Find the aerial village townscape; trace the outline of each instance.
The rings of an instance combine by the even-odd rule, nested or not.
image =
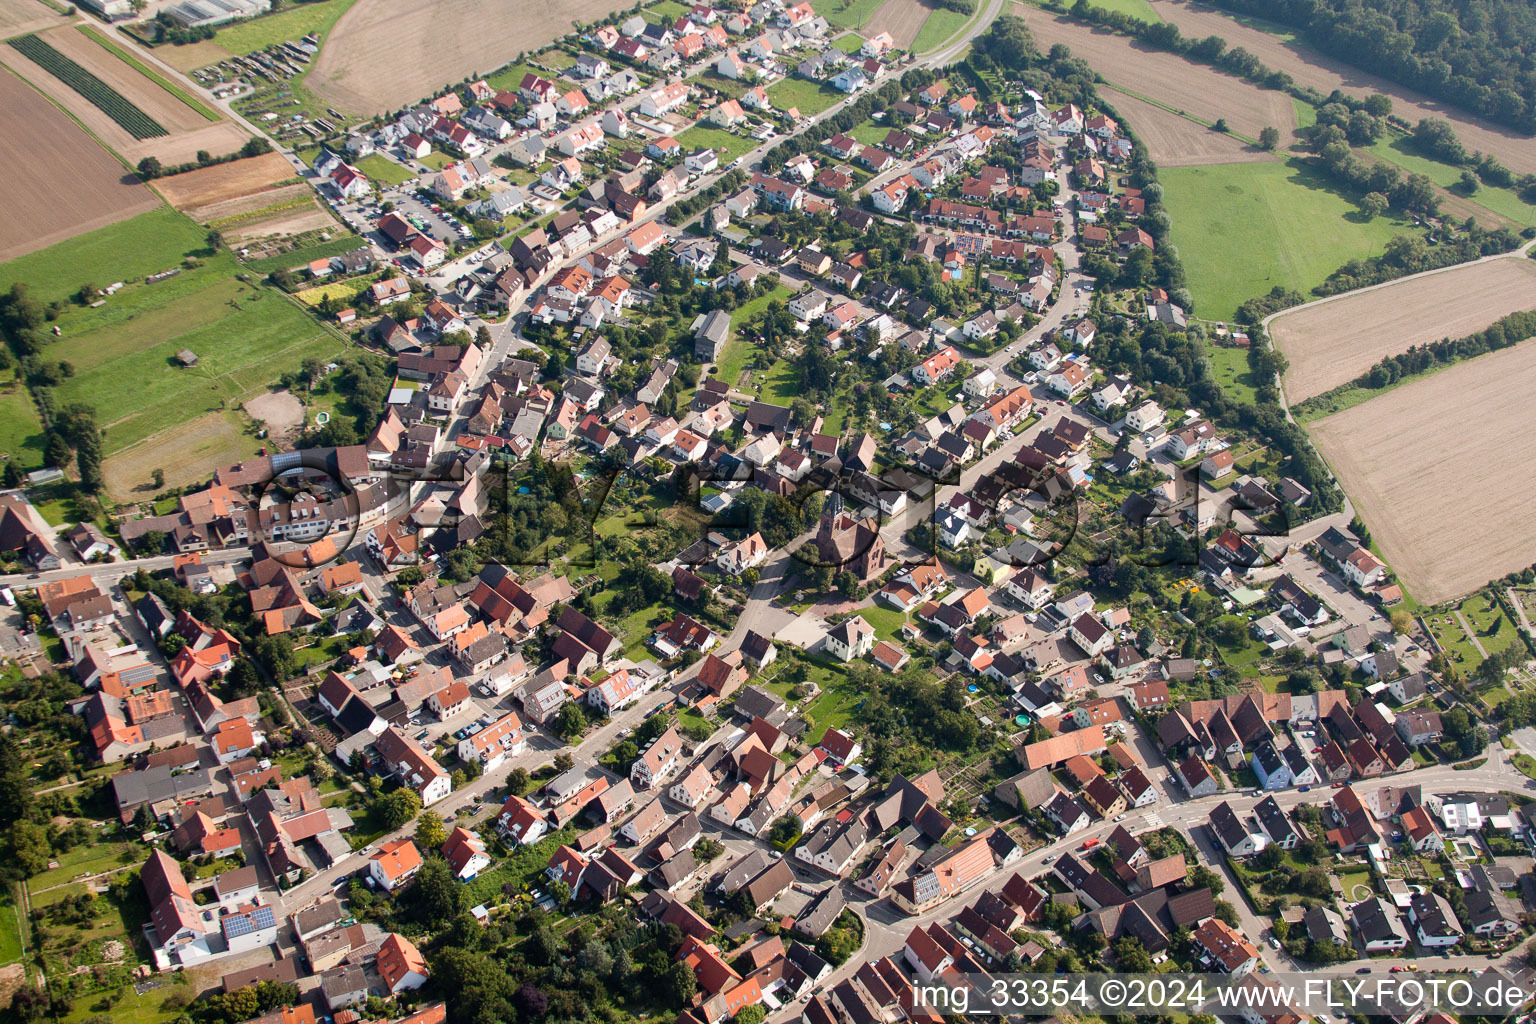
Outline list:
[[[0,164],[8,165],[0,278],[0,1021],[100,1024],[936,1023],[953,1015],[920,992],[959,978],[1179,972],[1273,990],[1278,976],[1461,972],[1487,983],[1536,979],[1536,467],[1527,389],[1536,378],[1536,7],[1527,0],[781,0],[545,5],[456,0],[5,0],[0,5]],[[1225,1016],[1243,1024],[1460,1024],[1500,1018],[1383,1004],[1328,1013],[1281,1003]],[[1110,1018],[1064,1004],[1031,1015],[1057,1024]]]

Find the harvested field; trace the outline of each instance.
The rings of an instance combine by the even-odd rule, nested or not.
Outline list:
[[[155,180],[154,187],[172,206],[184,210],[245,196],[266,188],[276,182],[297,177],[295,169],[284,156],[275,152]]]
[[[1265,126],[1274,126],[1281,132],[1281,149],[1291,145],[1296,114],[1288,94],[1260,88],[1207,66],[1195,64],[1173,54],[1145,47],[1126,37],[1078,23],[1037,8],[1016,3],[1014,11],[1025,19],[1041,51],[1059,43],[1068,46],[1076,57],[1083,58],[1112,85],[1149,98],[1211,124],[1223,118],[1235,133],[1254,140]]]
[[[194,219],[204,224],[227,221],[233,217],[243,217],[282,206],[285,210],[295,209],[297,201],[313,199],[313,189],[307,184],[300,182],[291,185],[268,189],[202,206],[189,208],[184,211]]]
[[[1390,564],[1415,599],[1428,605],[1470,592],[1488,581],[1536,562],[1536,446],[1514,442],[1530,424],[1529,382],[1536,374],[1536,339],[1447,368],[1312,424],[1308,428]],[[1468,415],[1470,397],[1476,396],[1476,415]],[[1498,457],[1467,457],[1470,452]]]
[[[231,243],[242,243],[254,239],[288,235],[297,235],[311,231],[331,229],[339,233],[343,231],[327,211],[315,200],[308,206],[282,211],[271,218],[243,223],[224,230],[222,235]]]
[[[1373,91],[1392,98],[1394,113],[1413,123],[1428,116],[1449,120],[1466,149],[1492,154],[1517,174],[1536,173],[1536,140],[1514,133],[1445,104],[1321,54],[1303,42],[1293,42],[1241,23],[1215,10],[1180,0],[1152,0],[1152,8],[1162,19],[1176,25],[1185,37],[1198,38],[1213,34],[1223,37],[1231,47],[1242,46],[1270,68],[1288,73],[1299,84],[1315,88],[1326,94],[1337,88],[1359,96]]]
[[[231,121],[219,121],[191,131],[174,133],[169,136],[117,148],[119,153],[132,164],[136,165],[143,157],[152,155],[168,166],[194,162],[199,150],[222,156],[239,150],[251,136],[243,127]]]
[[[909,49],[931,12],[931,8],[915,0],[885,0],[867,22],[863,32],[867,38],[884,31],[890,33],[897,47]]]
[[[15,36],[39,31],[61,24],[65,19],[59,14],[37,0],[6,0],[0,7],[0,38],[8,39]]]
[[[1416,276],[1383,287],[1355,293],[1276,317],[1270,324],[1271,337],[1290,363],[1284,382],[1288,401],[1297,402],[1327,391],[1360,376],[1383,357],[1402,353],[1412,346],[1469,334],[1514,311],[1536,309],[1536,262],[1518,257],[1500,258]]]
[[[151,154],[167,165],[193,161],[199,149],[222,155],[237,149],[251,136],[243,128],[229,121],[210,123],[194,109],[75,28],[66,25],[38,37],[97,76],[171,133],[165,136],[138,140],[75,90],[9,46],[0,47],[0,63],[7,65],[58,103],[100,140],[132,164]],[[127,40],[113,42],[132,51]]]
[[[516,0],[512,5],[491,0],[433,0],[405,5],[393,0],[360,0],[336,22],[305,84],[328,104],[356,114],[376,114],[404,107],[471,73],[485,74],[516,58],[519,52],[531,53],[571,31],[576,21],[588,24],[627,5],[616,0]]]
[[[1102,90],[1106,101],[1113,105],[1147,147],[1152,159],[1161,166],[1189,166],[1274,160],[1275,156],[1223,133],[1219,133],[1124,92],[1107,87]]]
[[[108,494],[117,501],[139,501],[156,490],[151,482],[155,468],[165,471],[165,487],[172,488],[200,484],[208,479],[214,471],[254,454],[261,442],[245,433],[238,414],[231,411],[208,413],[148,438],[136,445],[109,457],[103,462],[103,475]]]
[[[0,177],[9,183],[0,204],[0,263],[69,238],[156,208],[159,200],[105,150],[34,89],[7,71],[0,70],[0,137],[8,141],[0,150]]]

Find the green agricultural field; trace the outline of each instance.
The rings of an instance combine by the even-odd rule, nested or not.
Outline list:
[[[721,165],[730,163],[759,145],[757,141],[744,134],[738,134],[718,128],[706,127],[701,124],[687,129],[676,137],[686,152],[704,148],[712,148],[720,154]]]
[[[105,454],[109,456],[146,437],[206,413],[234,406],[309,357],[331,357],[345,347],[342,342],[277,290],[235,280],[236,262],[223,254],[194,277],[202,286],[180,295],[170,291],[148,297],[132,320],[105,323],[69,334],[49,348],[50,356],[74,362],[77,373],[56,389],[60,402],[85,402],[94,406],[106,433]],[[174,354],[185,347],[198,355],[197,366],[176,366]],[[133,381],[132,392],[125,395],[123,382]]]
[[[1323,180],[1298,161],[1162,168],[1160,175],[1172,224],[1171,240],[1180,250],[1195,301],[1195,313],[1204,319],[1229,320],[1242,301],[1268,292],[1277,285],[1306,293],[1348,260],[1378,254],[1389,239],[1410,229],[1409,223],[1390,215],[1365,222],[1351,200],[1329,189]]]
[[[946,8],[940,8],[932,11],[924,22],[913,42],[911,49],[914,53],[923,53],[941,46],[961,31],[972,16]]]
[[[1366,152],[1403,169],[1406,174],[1424,174],[1440,186],[1448,189],[1459,182],[1462,170],[1424,157],[1415,152],[1405,136],[1388,136],[1367,148]],[[1536,208],[1522,200],[1512,190],[1484,185],[1465,199],[1522,226],[1536,225]],[[1457,188],[1451,190],[1458,195],[1465,195]]]
[[[795,107],[802,116],[812,116],[825,110],[844,97],[830,86],[796,77],[789,77],[767,87],[767,94],[773,106],[782,112]]]
[[[246,20],[218,30],[214,40],[217,45],[235,55],[243,55],[313,33],[325,34],[356,0],[312,0],[287,7],[272,15]]]
[[[413,180],[417,175],[389,158],[376,153],[355,161],[354,165],[371,180],[380,185],[398,185]]]
[[[849,29],[861,29],[885,0],[812,0],[812,9],[833,25]]]
[[[42,466],[43,438],[41,425],[30,397],[21,385],[11,380],[0,386],[0,451],[12,458],[20,459],[22,467],[29,470]]]
[[[206,231],[185,216],[166,206],[116,224],[90,232],[0,265],[0,289],[9,289],[15,282],[26,282],[33,298],[45,303],[66,299],[87,282],[102,288],[118,281],[128,282],[176,266],[188,253],[206,254]]]

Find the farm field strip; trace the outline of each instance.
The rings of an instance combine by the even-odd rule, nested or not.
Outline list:
[[[520,6],[514,17],[498,0],[426,0],[405,6],[393,0],[358,0],[334,24],[304,84],[325,103],[356,114],[372,115],[396,110],[470,74],[487,74],[523,53],[532,53],[572,31],[575,23],[590,24],[626,5],[615,0],[533,0]]]
[[[191,171],[155,180],[154,187],[171,205],[181,209],[189,209],[246,196],[297,177],[295,170],[285,157],[275,152]]]
[[[1422,603],[1434,604],[1473,591],[1491,580],[1536,562],[1536,446],[1511,442],[1530,425],[1529,381],[1536,375],[1536,339],[1453,366],[1309,425],[1309,431],[1371,531],[1374,540],[1411,594]],[[1475,415],[1469,409],[1468,396],[1476,396]]]
[[[1242,46],[1270,68],[1288,73],[1299,84],[1315,88],[1326,95],[1336,89],[1359,96],[1375,92],[1393,99],[1394,113],[1413,123],[1430,116],[1450,121],[1467,151],[1476,150],[1493,155],[1517,174],[1536,173],[1536,147],[1531,140],[1408,89],[1324,55],[1286,35],[1271,33],[1211,8],[1198,6],[1185,0],[1149,0],[1153,11],[1163,20],[1176,25],[1185,37],[1200,38],[1214,34],[1225,38],[1230,48]]]
[[[868,19],[865,31],[872,36],[884,31],[890,34],[897,48],[910,49],[932,11],[918,0],[885,0]]]
[[[206,121],[215,122],[221,120],[221,116],[180,87],[140,60],[117,43],[111,40],[90,25],[78,25],[79,31],[148,79],[189,107]]]
[[[1241,136],[1256,139],[1263,128],[1271,125],[1281,132],[1281,147],[1289,145],[1295,125],[1295,112],[1288,94],[1261,88],[1207,66],[1193,63],[1174,54],[1145,47],[1126,37],[1089,26],[1022,3],[1016,3],[1013,10],[1024,18],[1042,51],[1058,43],[1067,45],[1075,56],[1085,59],[1114,85],[1211,124],[1222,118]]]
[[[1270,322],[1270,337],[1290,362],[1284,381],[1288,401],[1299,402],[1356,379],[1384,357],[1400,354],[1411,347],[1479,331],[1508,313],[1536,308],[1536,262],[1516,256],[1469,264],[1421,275],[1279,315]]]
[[[29,35],[7,41],[11,46],[55,76],[109,116],[115,122],[135,138],[141,140],[170,134],[168,130],[99,78],[37,36]]]
[[[1112,105],[1146,146],[1153,160],[1161,167],[1189,166],[1227,163],[1270,161],[1277,158],[1226,133],[1220,133],[1140,98],[1109,86],[1101,87],[1102,96]]]
[[[159,204],[153,193],[131,176],[119,162],[47,98],[10,71],[0,68],[0,138],[7,140],[0,148],[0,173],[8,184],[0,203],[0,261],[7,261],[153,209]],[[0,265],[0,280],[9,280],[9,267]]]

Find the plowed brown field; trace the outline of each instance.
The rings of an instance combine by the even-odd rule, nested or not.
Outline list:
[[[1326,392],[1363,374],[1384,357],[1402,353],[1410,347],[1478,331],[1511,312],[1536,308],[1536,261],[1510,256],[1414,277],[1277,316],[1269,325],[1272,340],[1290,362],[1284,381],[1287,398],[1293,403]]]
[[[1033,7],[1015,3],[1014,12],[1024,18],[1042,52],[1059,43],[1068,46],[1074,55],[1084,59],[1113,86],[1144,96],[1210,123],[1223,118],[1234,132],[1254,140],[1266,125],[1280,130],[1282,149],[1292,144],[1295,115],[1290,97],[1282,92],[1261,89],[1235,77],[1189,61],[1168,52],[1147,48],[1124,36],[1097,29]]]
[[[867,38],[884,31],[890,33],[897,47],[905,49],[910,47],[933,9],[915,0],[886,0],[870,17],[861,33]]]
[[[1274,156],[1229,135],[1214,131],[1121,91],[1106,87],[1101,92],[1146,146],[1154,161],[1161,166],[1190,166],[1272,160]]]
[[[115,159],[44,97],[9,71],[0,69],[0,140],[0,179],[8,183],[0,198],[0,262],[155,208],[159,201]]]
[[[1415,599],[1429,605],[1472,591],[1489,581],[1536,562],[1536,446],[1520,442],[1530,424],[1530,381],[1536,377],[1536,339],[1462,363],[1310,424],[1309,429],[1385,556]]]
[[[1292,43],[1256,28],[1246,26],[1217,11],[1180,0],[1151,0],[1151,5],[1159,16],[1177,26],[1185,37],[1221,36],[1233,47],[1242,46],[1269,67],[1288,73],[1299,85],[1310,86],[1326,94],[1337,88],[1359,96],[1374,91],[1392,98],[1394,113],[1413,123],[1430,116],[1450,121],[1465,148],[1492,154],[1518,174],[1536,172],[1536,139],[1519,135],[1415,92],[1326,56],[1301,43]]]
[[[356,114],[377,114],[402,108],[472,73],[486,74],[526,53],[530,54],[571,31],[576,21],[586,24],[629,5],[618,0],[428,0],[406,3],[396,0],[359,0],[336,22],[305,84],[331,105]]]
[[[270,153],[155,180],[154,186],[171,205],[183,210],[244,196],[268,187],[276,182],[297,177],[295,169],[282,154]]]

